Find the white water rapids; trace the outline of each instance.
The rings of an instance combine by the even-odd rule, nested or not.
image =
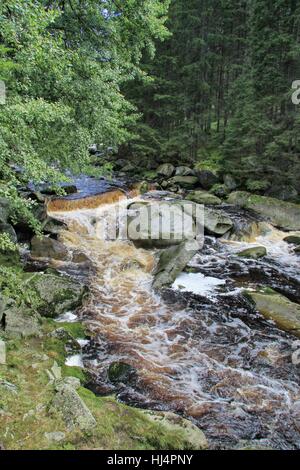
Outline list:
[[[64,210],[63,206],[49,212],[51,216],[65,222],[69,228],[61,234],[60,239],[72,250],[84,252],[91,261],[93,267],[89,281],[91,292],[90,300],[83,310],[83,318],[94,335],[94,355],[83,358],[85,366],[93,373],[99,384],[107,382],[107,369],[113,361],[121,361],[134,367],[137,372],[136,383],[121,391],[120,397],[138,404],[150,404],[177,411],[194,420],[204,431],[215,447],[228,448],[240,442],[249,441],[276,448],[300,448],[299,417],[295,415],[300,398],[300,386],[297,378],[298,370],[291,361],[293,339],[249,312],[243,302],[224,290],[222,299],[213,293],[224,287],[228,281],[203,274],[183,275],[185,284],[178,279],[177,285],[184,284],[184,288],[169,294],[165,300],[152,290],[153,272],[156,262],[156,251],[139,249],[127,241],[106,241],[96,221],[107,222],[113,212],[115,201],[107,198],[104,203],[95,204],[91,207],[68,208]],[[298,262],[280,236],[274,232],[261,239],[254,240],[256,244],[265,244],[276,261],[296,273]],[[250,244],[224,242],[225,251],[219,262]],[[207,299],[199,303],[192,295],[180,292],[195,291]],[[204,255],[202,260],[218,262],[218,253]],[[122,203],[125,211],[128,201],[124,194]],[[193,261],[192,265],[196,265],[201,253]]]

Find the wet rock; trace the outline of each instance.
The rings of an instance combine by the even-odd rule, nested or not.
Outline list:
[[[70,278],[63,276],[59,276],[51,274],[36,273],[28,277],[28,283],[37,293],[41,300],[42,304],[39,308],[40,314],[47,317],[56,317],[68,311],[74,310],[82,304],[83,297],[86,291],[86,287]]]
[[[190,201],[187,206],[183,206],[181,202],[162,202],[158,201],[154,203],[150,202],[134,203],[129,206],[128,219],[128,236],[136,245],[148,248],[162,248],[180,244],[183,240],[195,238],[197,231],[197,227],[192,215],[185,211],[185,207],[192,206]],[[183,215],[185,212],[187,219],[186,224],[183,224]]]
[[[204,170],[196,170],[196,174],[198,178],[198,180],[202,188],[206,190],[210,190],[213,186],[219,182],[219,178],[217,174],[211,170],[207,170],[203,169]]]
[[[227,203],[236,205],[253,211],[270,221],[274,225],[285,230],[293,231],[294,230],[300,230],[300,205],[287,202],[263,196],[253,195],[247,192],[234,192],[229,195]]]
[[[113,384],[120,383],[126,384],[129,383],[134,379],[136,378],[136,372],[135,368],[128,364],[123,362],[114,362],[109,366],[108,373],[108,378]]]
[[[83,431],[89,431],[93,429],[96,425],[96,421],[94,417],[89,409],[73,387],[68,384],[62,384],[51,403],[51,407],[50,412],[54,409],[60,412],[67,426],[71,429],[78,428]]]
[[[258,292],[246,291],[245,294],[251,301],[253,301],[258,311],[266,318],[274,321],[279,328],[289,332],[294,335],[300,337],[300,305],[297,304],[291,301],[282,295],[271,289],[266,289]]]
[[[267,255],[267,251],[265,247],[263,246],[259,246],[255,247],[251,247],[242,251],[236,254],[240,257],[242,257],[252,259],[258,259],[263,257]]]
[[[284,241],[290,244],[299,245],[300,245],[300,234],[298,235],[290,235],[284,238]]]
[[[221,236],[225,234],[233,228],[233,222],[230,218],[220,211],[205,207],[204,212],[204,226],[205,230],[208,234],[213,235]]]
[[[195,171],[190,168],[186,166],[181,166],[177,167],[175,172],[175,176],[195,176]]]
[[[218,197],[208,192],[204,191],[194,191],[190,193],[189,193],[186,199],[194,202],[199,204],[210,205],[219,205],[223,202]]]
[[[175,166],[170,163],[166,163],[159,166],[156,171],[158,175],[159,176],[163,177],[170,178],[172,177],[175,171]]]
[[[81,264],[82,263],[91,263],[91,261],[89,257],[84,252],[78,251],[74,251],[72,255],[72,262],[75,263]]]
[[[169,248],[161,253],[158,265],[156,270],[155,275],[153,286],[155,289],[159,289],[163,287],[171,285],[176,279],[178,275],[182,272],[189,262],[195,255],[199,249],[199,244],[194,240],[188,241],[182,243],[178,246]]]
[[[43,231],[47,234],[56,235],[60,234],[62,230],[66,230],[67,229],[67,225],[64,223],[60,221],[48,217],[44,223],[42,227]]]
[[[169,180],[168,183],[170,187],[174,186],[178,186],[177,185],[185,189],[192,189],[197,185],[198,181],[197,177],[195,176],[175,176]]]
[[[69,256],[68,250],[63,244],[58,241],[48,237],[39,237],[35,236],[31,242],[31,256],[34,258],[46,258],[58,260],[63,261],[68,260]]]
[[[195,450],[203,450],[208,448],[208,443],[206,438],[203,432],[196,426],[190,421],[174,413],[170,412],[144,411],[145,415],[152,421],[169,430],[170,431],[178,431],[182,432],[184,439],[189,446],[191,448]]]

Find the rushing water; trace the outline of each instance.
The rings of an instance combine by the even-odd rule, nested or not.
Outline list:
[[[213,448],[231,448],[249,441],[264,446],[280,449],[300,448],[300,401],[299,366],[293,365],[291,358],[294,338],[283,332],[257,314],[240,293],[243,287],[272,286],[294,300],[300,302],[299,273],[299,260],[283,240],[284,234],[265,225],[262,231],[259,222],[243,213],[231,214],[239,227],[247,225],[250,232],[243,242],[206,237],[204,249],[191,261],[189,272],[182,275],[172,289],[166,289],[160,297],[152,289],[152,273],[157,261],[156,251],[139,249],[127,241],[107,241],[103,235],[103,226],[111,218],[116,202],[126,209],[128,201],[123,191],[114,192],[78,201],[54,201],[49,209],[51,215],[67,223],[69,229],[61,234],[61,238],[70,250],[82,251],[91,259],[92,269],[88,271],[91,294],[90,300],[83,310],[82,315],[94,337],[89,346],[85,346],[84,363],[93,375],[93,388],[99,393],[116,392],[121,400],[140,406],[173,410],[190,418],[204,430]],[[108,379],[108,367],[117,360],[133,366],[134,370],[126,384],[112,384]],[[243,260],[234,255],[238,250],[253,244],[264,244],[269,252],[268,257],[260,261]]]

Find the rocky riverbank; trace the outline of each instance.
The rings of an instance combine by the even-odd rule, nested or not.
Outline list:
[[[194,304],[193,310],[204,307],[213,322],[215,307],[220,306],[216,328],[224,329],[225,297],[217,297],[208,308],[211,281],[222,296],[231,290],[236,276],[241,289],[251,286],[244,301],[228,296],[235,316],[248,314],[253,322],[253,312],[260,313],[294,336],[298,332],[295,323],[299,316],[299,281],[293,271],[283,271],[281,280],[267,242],[268,236],[276,231],[269,223],[290,233],[281,232],[279,241],[291,258],[290,268],[297,270],[299,205],[247,193],[230,192],[229,186],[234,189],[232,180],[226,179],[228,186],[212,190],[208,187],[217,184],[211,175],[195,174],[186,167],[175,168],[165,164],[157,172],[159,179],[134,185],[127,192],[124,184],[115,189],[102,180],[106,192],[95,194],[95,180],[92,194],[85,193],[82,199],[76,192],[58,200],[39,192],[36,211],[44,228],[44,236],[35,236],[26,224],[14,224],[9,201],[2,199],[0,205],[1,229],[12,243],[18,240],[24,243],[19,250],[8,244],[1,246],[1,295],[0,302],[1,344],[6,353],[0,365],[0,386],[3,390],[1,416],[3,434],[0,439],[5,448],[135,448],[172,449],[216,447],[218,441],[221,448],[243,446],[247,433],[241,432],[235,441],[227,429],[224,440],[200,419],[190,398],[183,399],[183,405],[167,396],[161,383],[160,400],[152,385],[166,379],[167,389],[169,379],[185,365],[188,356],[183,343],[178,351],[178,367],[174,369],[165,355],[166,378],[153,364],[147,372],[152,355],[147,356],[145,345],[155,341],[162,352],[170,340],[166,337],[159,347],[158,337],[135,340],[139,328],[157,324],[156,314],[161,310],[163,301],[153,297],[150,291],[140,292],[141,287],[149,282],[168,299],[170,306],[162,312],[161,327],[167,317],[166,332],[173,329],[179,305]],[[110,217],[97,210],[122,200],[129,215],[137,209],[137,201],[126,202],[140,193],[143,206],[162,200],[166,211],[170,207],[180,208],[185,200],[193,205],[204,204],[204,222],[205,238],[204,249],[187,250],[186,241],[177,240],[175,226],[170,238],[173,242],[161,244],[154,240],[128,242],[124,245],[102,244],[93,236],[97,217]],[[147,396],[146,407],[169,410],[166,414],[149,415],[120,403],[115,399],[96,396],[83,386],[89,385],[98,395],[116,393],[119,400],[145,405],[143,396]],[[208,260],[211,240],[219,247],[215,265],[209,260],[209,274],[194,260]],[[118,331],[118,315],[128,316],[128,331]],[[237,243],[236,253],[224,257],[222,251],[225,244]],[[281,371],[289,370],[290,378],[296,382],[297,370],[287,361]],[[135,361],[135,353],[145,358],[145,377]],[[260,280],[245,276],[245,268],[253,271],[262,269]],[[206,292],[199,275],[207,287],[207,294],[194,295],[192,277],[196,275],[198,292]],[[210,277],[217,265],[226,261],[226,269],[214,278]],[[112,285],[107,272],[118,272],[120,285]],[[285,349],[289,339],[278,332],[278,343]],[[204,351],[195,349],[196,356],[191,359],[192,370]],[[263,330],[256,330],[258,354],[264,353],[259,338]],[[207,410],[208,416],[219,422],[225,416],[220,408],[218,417]],[[127,334],[132,343],[127,355],[124,343]],[[190,379],[186,376],[181,393],[183,398]],[[187,416],[191,421],[172,415],[172,411]],[[261,284],[276,290],[261,292]],[[177,293],[171,287],[175,280],[180,289]],[[116,352],[123,337],[122,354]],[[184,316],[189,329],[194,322]],[[193,220],[191,225],[197,236],[197,225]],[[161,177],[168,178],[169,184],[163,184]],[[101,353],[103,369],[98,370]],[[97,321],[102,329],[100,342]],[[246,306],[250,295],[252,308]],[[268,324],[264,334],[271,335]],[[184,277],[190,277],[186,289]],[[97,311],[102,304],[106,312]],[[201,430],[208,435],[209,445]],[[134,284],[141,277],[141,285]],[[141,313],[134,311],[141,305]],[[182,335],[181,326],[176,334]],[[242,245],[254,242],[251,247]],[[232,269],[229,279],[225,276]],[[215,340],[211,329],[211,341]],[[268,445],[277,445],[271,440]],[[215,365],[215,375],[219,366]]]

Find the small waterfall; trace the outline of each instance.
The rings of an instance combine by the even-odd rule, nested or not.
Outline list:
[[[69,229],[61,233],[60,239],[72,250],[81,249],[89,258],[94,268],[90,279],[91,297],[83,312],[83,318],[95,338],[85,351],[84,364],[93,374],[96,390],[106,393],[117,392],[120,399],[136,405],[174,410],[194,420],[206,433],[213,448],[231,448],[241,441],[253,441],[279,449],[300,448],[300,430],[294,417],[294,405],[300,398],[300,391],[298,371],[291,361],[293,339],[256,314],[239,293],[237,278],[249,279],[248,265],[245,260],[238,261],[235,256],[236,249],[249,245],[244,242],[207,238],[203,252],[194,258],[190,267],[203,276],[213,276],[224,281],[211,295],[201,296],[168,288],[161,297],[152,291],[152,274],[158,254],[154,251],[139,249],[126,240],[110,240],[108,231],[116,203],[121,211],[126,211],[128,201],[124,191],[116,191],[80,200],[57,200],[50,203],[48,209],[50,215],[66,223]],[[289,259],[289,250],[277,231],[263,235],[258,234],[254,242],[267,245],[272,259],[288,272],[296,258]],[[124,362],[137,370],[134,379],[126,386],[116,386],[109,382],[107,372],[111,363],[117,361]],[[130,197],[139,198],[135,192]],[[267,262],[265,269],[271,269]]]

